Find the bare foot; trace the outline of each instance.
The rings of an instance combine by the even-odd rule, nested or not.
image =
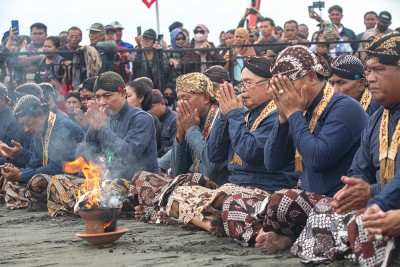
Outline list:
[[[168,224],[170,222],[170,218],[169,217],[165,211],[160,210],[160,211],[157,212],[157,223]]]
[[[272,232],[268,232],[266,233],[262,231],[261,230],[256,238],[256,242],[255,247],[259,248],[263,251],[266,251],[272,248],[273,248],[279,251],[283,251],[287,249],[292,245],[294,241],[292,237],[288,236],[279,235],[279,234]]]
[[[138,205],[134,207],[134,216],[136,220],[141,221],[144,219],[144,206],[142,205]]]

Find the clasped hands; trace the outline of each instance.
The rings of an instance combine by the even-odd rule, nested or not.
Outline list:
[[[183,140],[187,131],[188,131],[190,127],[200,125],[200,117],[197,108],[193,109],[189,102],[186,100],[179,100],[178,102],[177,115],[177,132],[176,136],[178,143],[182,143]]]
[[[96,131],[100,131],[99,130],[102,126],[107,124],[107,115],[105,111],[105,108],[100,106],[99,102],[93,100],[89,100],[87,106],[88,108],[86,114],[85,112],[86,117],[91,129]]]

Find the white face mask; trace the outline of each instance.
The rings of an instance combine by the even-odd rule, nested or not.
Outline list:
[[[194,36],[194,40],[198,42],[202,42],[206,40],[207,39],[207,35],[199,33],[196,33]]]

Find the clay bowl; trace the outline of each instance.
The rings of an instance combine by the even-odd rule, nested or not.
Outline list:
[[[84,221],[85,229],[85,234],[98,234],[102,233],[115,232],[117,228],[117,222],[118,214],[120,210],[119,208],[96,207],[91,209],[83,209],[79,210],[79,214]]]
[[[80,233],[76,233],[76,235],[89,243],[96,245],[109,246],[111,246],[113,242],[120,238],[122,235],[129,231],[127,228],[118,228],[117,230],[113,232],[101,233],[92,234]]]

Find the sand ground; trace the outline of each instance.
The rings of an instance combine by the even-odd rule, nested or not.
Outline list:
[[[51,219],[47,212],[28,212],[24,210],[10,211],[0,205],[0,266],[192,266],[228,266],[232,267],[247,266],[302,266],[299,259],[294,257],[289,252],[274,254],[266,254],[254,248],[245,248],[236,244],[229,238],[216,238],[201,230],[188,230],[172,225],[151,225],[132,220],[122,219],[118,221],[119,227],[124,227],[130,230],[114,243],[112,247],[105,248],[92,245],[75,236],[77,232],[83,231],[83,223],[80,218],[64,217]],[[342,261],[328,265],[331,266],[355,266],[351,263]]]

